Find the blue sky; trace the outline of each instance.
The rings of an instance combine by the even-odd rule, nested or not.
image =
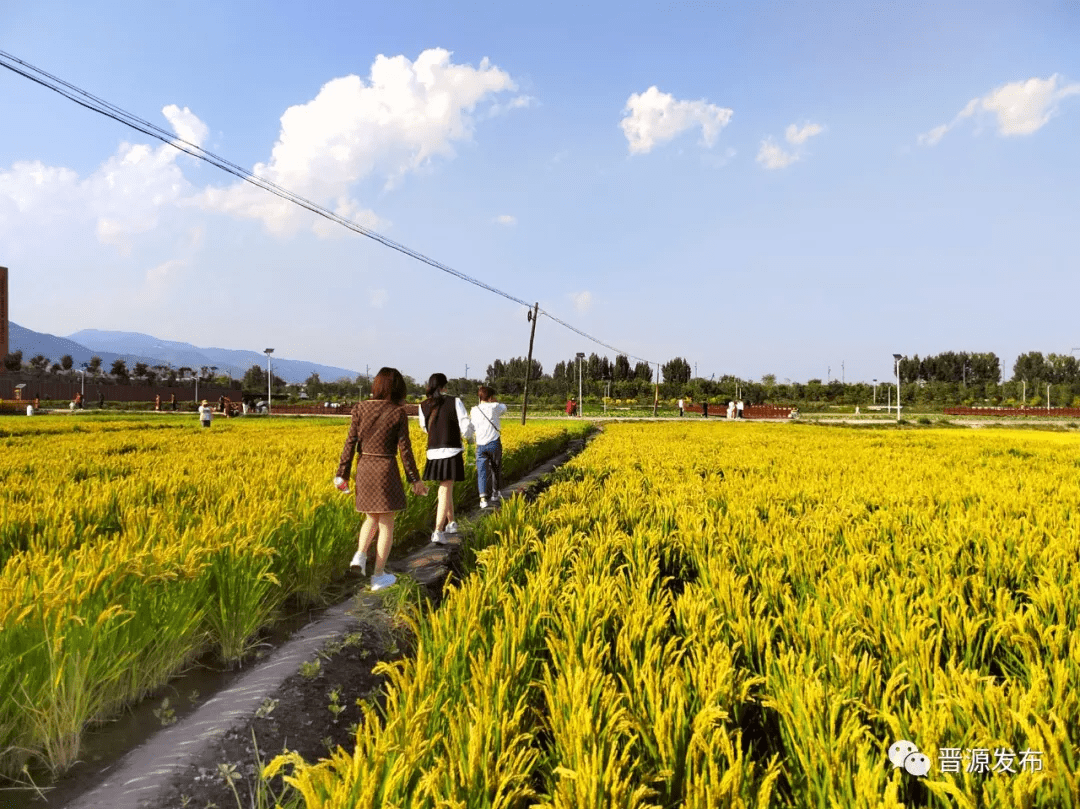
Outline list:
[[[729,3],[581,4],[189,2],[0,2],[0,48],[462,272],[531,302],[629,354],[660,362],[682,355],[704,376],[810,378],[887,379],[893,352],[924,355],[949,350],[996,351],[1007,377],[1018,352],[1068,352],[1080,343],[1076,226],[1080,200],[1080,10],[1075,3]],[[420,379],[435,371],[479,376],[493,359],[525,355],[529,330],[523,308],[296,208],[3,69],[0,76],[0,264],[10,267],[10,318],[28,328],[64,335],[86,328],[139,331],[205,346],[251,349],[356,369],[391,364]],[[547,370],[577,351],[611,353],[542,317],[534,352]]]

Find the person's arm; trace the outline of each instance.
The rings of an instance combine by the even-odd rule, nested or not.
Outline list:
[[[507,405],[500,402],[496,402],[493,414],[496,418],[500,417],[507,412]]]
[[[359,430],[361,418],[361,409],[358,404],[353,411],[350,427],[340,458],[336,476],[345,480],[349,479],[353,458],[356,452],[362,450],[362,443],[359,436]]]
[[[417,490],[416,484],[421,482],[411,444],[409,433],[408,417],[402,409],[398,422],[398,448],[407,481]]]
[[[459,428],[462,439],[466,441],[472,437],[474,433],[474,428],[463,403],[460,398],[455,398],[455,403],[456,411],[459,423]]]
[[[423,406],[422,402],[418,407],[418,422],[421,429],[424,433],[428,432],[426,424],[426,420]]]

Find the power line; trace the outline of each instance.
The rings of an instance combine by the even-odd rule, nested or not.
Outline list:
[[[196,144],[190,142],[158,126],[4,51],[0,50],[0,65],[92,111],[108,117],[184,152],[240,179],[434,268],[526,307],[532,308],[531,304],[513,295],[455,269],[327,209]],[[621,351],[542,309],[538,313],[585,338],[618,354],[653,365],[653,361]]]

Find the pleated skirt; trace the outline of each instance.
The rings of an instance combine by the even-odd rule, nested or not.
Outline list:
[[[427,459],[423,473],[422,478],[428,481],[465,481],[465,470],[463,458],[463,453],[458,453],[450,458],[438,459]]]

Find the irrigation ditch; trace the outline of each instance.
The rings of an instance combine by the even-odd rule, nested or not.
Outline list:
[[[257,776],[259,764],[288,748],[314,761],[339,745],[349,750],[359,712],[357,699],[380,701],[383,678],[371,672],[375,665],[410,653],[411,637],[398,617],[405,604],[419,597],[439,601],[449,572],[461,572],[461,542],[468,542],[469,527],[485,514],[477,508],[460,521],[464,528],[455,545],[431,545],[426,533],[415,532],[396,544],[388,568],[399,574],[399,585],[382,593],[372,594],[363,583],[351,578],[335,583],[329,608],[302,610],[282,621],[263,637],[257,651],[240,669],[224,670],[209,657],[118,717],[87,733],[81,761],[54,783],[44,783],[39,774],[27,773],[29,783],[0,789],[0,806],[15,809],[155,809],[257,806],[255,794],[266,786]],[[552,472],[583,449],[588,439],[572,439],[567,449],[539,464],[520,480],[504,484],[504,492],[534,498],[547,486]]]

